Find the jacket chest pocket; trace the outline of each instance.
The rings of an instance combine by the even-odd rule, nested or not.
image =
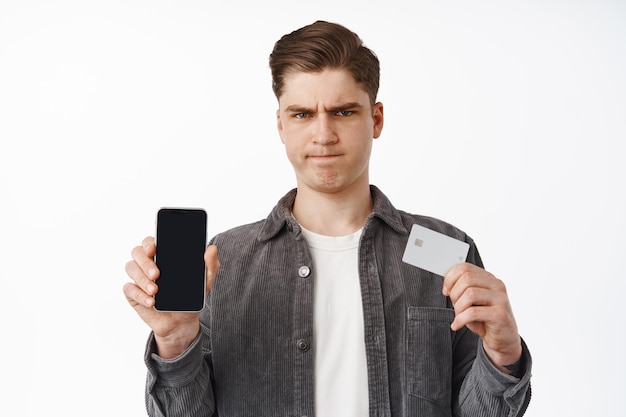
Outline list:
[[[452,364],[453,360],[452,347],[452,332],[450,325],[454,318],[454,310],[445,308],[419,307],[409,307],[407,313],[407,386],[408,390],[410,415],[425,413],[435,416],[445,416],[450,415],[451,403]]]

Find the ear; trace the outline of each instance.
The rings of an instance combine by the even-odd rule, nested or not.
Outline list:
[[[384,123],[384,111],[382,102],[376,102],[373,107],[373,116],[372,114],[374,124],[373,125],[373,137],[374,139],[378,138],[381,134]]]
[[[283,130],[283,126],[282,121],[280,115],[280,110],[279,108],[276,112],[277,124],[277,129],[282,143],[284,144],[284,141],[282,136]]]

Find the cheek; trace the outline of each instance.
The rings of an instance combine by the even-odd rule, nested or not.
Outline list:
[[[284,145],[287,153],[290,157],[290,159],[292,155],[294,156],[303,149],[305,143],[304,136],[301,130],[297,130],[284,125],[283,124],[283,128],[279,131],[281,141]]]
[[[296,151],[297,147],[295,147],[292,141],[286,140],[281,136],[281,140],[283,143],[285,147],[285,151],[288,158],[292,163],[295,161],[297,153]]]

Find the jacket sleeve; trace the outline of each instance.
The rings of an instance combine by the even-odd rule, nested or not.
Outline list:
[[[215,408],[210,367],[210,340],[208,328],[201,323],[201,330],[198,336],[185,352],[175,359],[164,360],[155,354],[155,346],[154,337],[151,333],[146,349],[145,360],[148,370],[146,384],[146,407],[149,417],[172,417],[176,416],[195,417],[209,417],[214,414]]]
[[[453,415],[461,417],[519,417],[523,416],[530,400],[531,391],[530,386],[532,360],[528,348],[522,339],[522,367],[519,378],[501,372],[490,362],[485,353],[481,343],[478,343],[478,352],[471,368],[462,384],[456,409]]]
[[[530,401],[531,393],[531,378],[532,358],[526,344],[522,338],[522,354],[519,378],[502,372],[493,365],[485,353],[481,339],[466,328],[456,348],[461,370],[456,374],[460,376],[464,375],[458,394],[458,398],[453,406],[453,415],[460,417],[519,417],[523,416]],[[473,240],[469,239],[470,247],[468,261],[482,268],[483,262]],[[466,355],[475,356],[470,368]]]

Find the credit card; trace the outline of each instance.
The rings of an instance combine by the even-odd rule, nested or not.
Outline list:
[[[469,250],[469,244],[428,228],[415,224],[412,227],[402,260],[407,263],[438,275],[443,276],[454,266],[458,264],[466,261]]]

